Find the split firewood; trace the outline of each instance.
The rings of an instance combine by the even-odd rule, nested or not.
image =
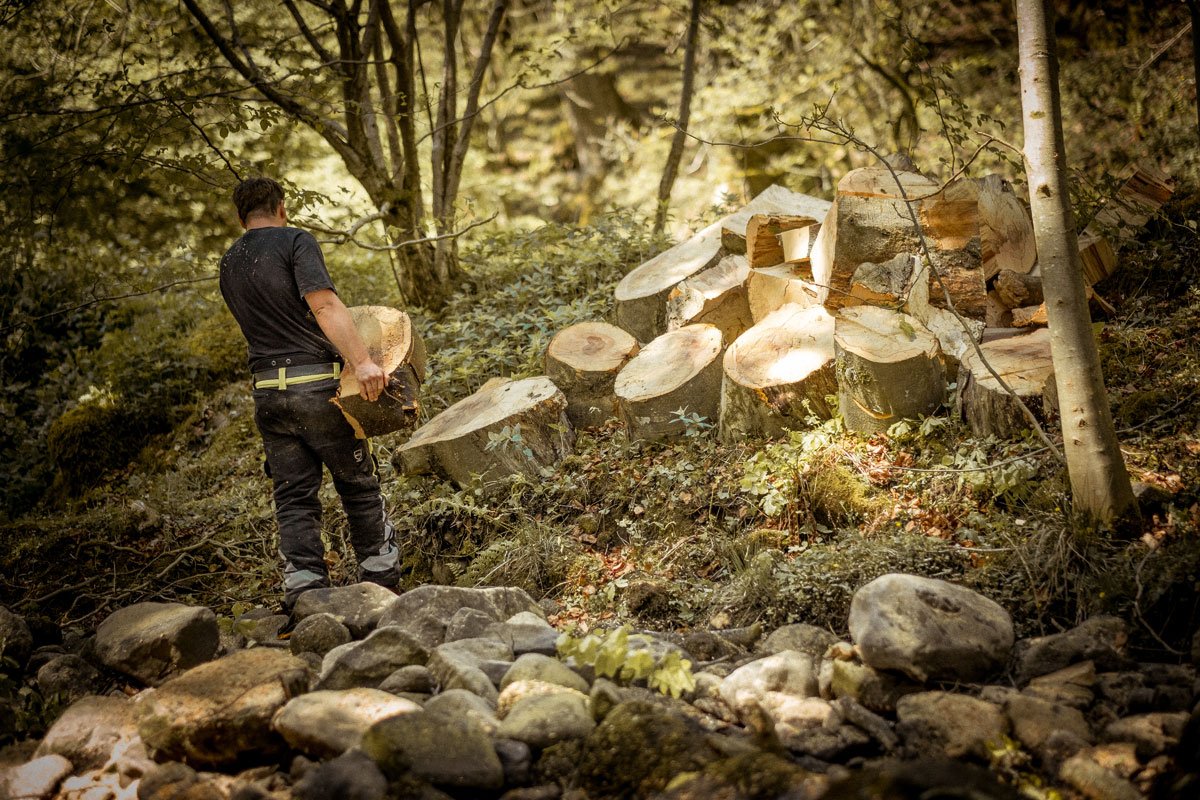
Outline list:
[[[848,429],[870,433],[885,431],[894,423],[932,413],[944,402],[946,383],[938,340],[915,318],[902,313],[874,306],[858,306],[841,310],[835,320],[834,338],[839,407]]]
[[[1023,202],[1016,196],[1008,182],[998,175],[989,175],[970,182],[976,187],[981,255],[986,280],[1005,269],[1021,274],[1029,273],[1037,260],[1036,245],[1030,213]]]
[[[700,323],[712,324],[720,329],[725,341],[733,341],[752,324],[746,284],[750,271],[746,256],[727,256],[716,265],[681,282],[669,293],[667,301],[666,324],[668,331],[681,328],[689,324]]]
[[[1004,269],[997,274],[993,287],[1000,302],[1010,309],[1040,304],[1044,301],[1042,281],[1040,276],[1021,274],[1012,270]]]
[[[616,414],[616,403],[613,388],[617,373],[639,350],[637,342],[624,330],[603,322],[585,322],[568,327],[554,336],[548,347],[545,358],[546,374],[567,398],[567,415],[575,429],[599,426]]]
[[[520,380],[490,381],[477,392],[453,405],[416,430],[410,440],[399,448],[396,458],[406,473],[436,472],[464,488],[478,477],[485,485],[516,473],[539,479],[543,468],[556,464],[572,451],[575,435],[566,414],[567,399],[547,376]]]
[[[1090,285],[1097,283],[1115,272],[1118,266],[1114,244],[1135,235],[1173,194],[1172,182],[1168,177],[1142,166],[1136,166],[1114,196],[1105,202],[1092,221],[1079,236],[1079,251],[1082,257],[1085,281]]]
[[[785,429],[807,428],[810,415],[825,419],[833,415],[825,397],[837,394],[834,364],[834,318],[821,306],[804,307],[790,303],[773,312],[737,339],[726,351],[723,360],[724,375],[720,415],[720,436],[727,441],[749,436],[778,436]]]
[[[811,274],[806,266],[785,263],[777,266],[750,270],[747,282],[747,293],[750,315],[754,323],[758,323],[771,313],[788,304],[795,304],[805,307],[816,305],[818,290],[811,278]]]
[[[1053,370],[1048,329],[1041,329],[1033,332],[984,342],[979,346],[987,362],[1042,423],[1048,422],[1056,411]],[[1030,429],[1029,422],[1011,395],[1004,390],[980,360],[973,350],[962,358],[958,382],[960,408],[973,434],[980,437],[992,435],[1003,438],[1015,438]]]
[[[780,233],[805,228],[819,222],[812,217],[800,215],[766,214],[754,214],[748,221],[746,229],[746,258],[751,268],[768,267],[785,262],[784,248],[780,240]]]
[[[722,340],[720,331],[713,325],[697,324],[661,335],[645,346],[618,374],[614,388],[620,413],[631,439],[661,440],[686,435],[690,425],[715,425],[719,411],[722,374],[721,362]]]
[[[855,303],[851,290],[854,274],[863,263],[883,264],[903,253],[921,253],[921,237],[914,227],[905,198],[913,204],[923,236],[940,281],[928,291],[929,303],[942,307],[946,305],[941,287],[944,283],[959,314],[982,321],[986,310],[986,283],[982,267],[977,186],[968,182],[954,182],[941,191],[936,183],[919,173],[903,171],[893,174],[881,166],[850,171],[839,183],[837,197],[816,238],[810,257],[814,282],[821,288],[820,300],[831,310]]]
[[[1003,303],[999,298],[996,289],[991,289],[988,293],[987,307],[985,319],[987,329],[1012,327],[1012,317],[1011,308]]]
[[[647,342],[666,331],[666,301],[671,290],[683,280],[717,263],[720,257],[723,243],[735,246],[740,241],[743,254],[747,223],[752,215],[758,213],[777,213],[822,218],[830,207],[828,202],[790,191],[778,186],[771,186],[740,210],[706,227],[690,239],[663,252],[628,273],[615,289],[617,323],[641,342]]]
[[[789,230],[782,231],[779,235],[780,244],[783,250],[784,262],[789,263],[807,262],[810,257],[813,245],[820,230],[820,222]]]
[[[360,439],[415,427],[420,409],[419,390],[426,376],[426,354],[423,342],[407,314],[396,309],[382,306],[357,306],[349,309],[353,321],[368,350],[372,360],[381,367],[387,377],[384,393],[374,402],[370,402],[360,395],[361,388],[352,366],[348,365],[343,369],[337,394],[333,401],[339,408]]]
[[[1048,325],[1048,316],[1045,304],[1041,304],[1012,309],[1012,327],[1023,328]]]

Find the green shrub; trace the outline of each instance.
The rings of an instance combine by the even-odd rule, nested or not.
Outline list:
[[[49,455],[62,476],[68,490],[72,492],[95,484],[107,473],[125,466],[138,454],[149,436],[169,429],[167,417],[144,408],[124,406],[109,392],[94,389],[75,407],[62,414],[50,427],[47,438]]]

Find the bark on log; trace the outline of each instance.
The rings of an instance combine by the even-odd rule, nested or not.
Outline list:
[[[720,435],[726,442],[749,436],[779,436],[784,430],[808,427],[807,418],[814,415],[826,419],[833,414],[825,397],[837,394],[834,364],[833,317],[821,306],[804,307],[792,303],[776,310],[741,336],[726,351],[723,361],[724,374],[720,414]]]
[[[576,429],[600,426],[616,414],[617,410],[613,388],[617,373],[639,350],[637,342],[624,330],[603,322],[585,322],[568,327],[554,336],[548,347],[545,358],[546,374],[567,398],[567,416]]]
[[[621,416],[631,439],[661,440],[685,435],[688,429],[678,412],[702,417],[710,425],[716,424],[719,412],[722,372],[720,355],[722,348],[721,333],[714,325],[699,324],[685,327],[658,337],[644,347],[618,374],[614,388]]]
[[[755,214],[749,219],[746,229],[746,257],[750,268],[770,267],[781,263],[785,260],[784,249],[780,239],[780,233],[805,228],[819,222],[810,216],[771,214]]]
[[[382,306],[357,306],[349,309],[352,319],[372,358],[384,371],[388,381],[384,392],[373,404],[360,395],[360,386],[352,366],[348,365],[343,370],[337,394],[333,401],[339,408],[360,439],[415,427],[420,410],[419,390],[426,376],[426,354],[423,341],[405,312]]]
[[[987,361],[1042,423],[1048,423],[1056,412],[1053,389],[1054,381],[1048,329],[1040,329],[1030,333],[985,342],[979,346]],[[986,369],[974,351],[963,357],[958,382],[959,404],[965,419],[974,435],[981,437],[992,435],[1002,438],[1015,438],[1029,430],[1029,423],[1015,401]]]
[[[884,431],[898,420],[930,414],[944,401],[946,383],[938,340],[916,319],[908,315],[875,306],[860,306],[844,309],[836,316],[834,336],[839,407],[848,429],[869,433]]]
[[[1044,300],[1042,284],[1042,280],[1040,276],[1022,274],[1007,269],[1002,271],[995,277],[994,288],[997,298],[1009,309],[1041,304]]]
[[[747,292],[750,315],[753,322],[758,323],[770,314],[788,304],[796,304],[806,308],[817,304],[818,287],[811,281],[811,273],[807,265],[783,264],[777,266],[751,270],[747,283]]]
[[[725,342],[732,341],[753,324],[751,317],[746,284],[750,271],[745,256],[727,256],[716,265],[678,284],[668,295],[666,321],[667,331],[676,330],[690,324],[707,323],[720,328]]]
[[[491,381],[474,394],[451,406],[416,431],[408,442],[398,448],[397,457],[405,473],[435,472],[463,487],[470,485],[477,475],[485,485],[518,473],[537,479],[543,468],[557,463],[571,451],[575,436],[566,414],[567,400],[547,376],[519,380]],[[491,434],[500,434],[507,426],[510,435],[496,440]]]
[[[1173,194],[1173,188],[1168,177],[1142,167],[1137,166],[1111,199],[1105,203],[1079,237],[1078,248],[1082,258],[1085,280],[1088,285],[1093,285],[1114,273],[1119,266],[1113,242],[1119,242],[1136,234]]]
[[[983,320],[986,310],[986,284],[982,268],[977,186],[969,182],[954,182],[939,192],[936,183],[915,172],[897,172],[895,179],[885,167],[870,167],[851,171],[839,183],[837,197],[817,236],[810,256],[814,281],[821,289],[820,301],[833,310],[854,303],[850,291],[854,273],[862,263],[884,264],[901,253],[921,253],[920,241],[903,197],[912,201],[935,267],[949,290],[958,312],[967,317]],[[928,295],[931,305],[946,306],[940,284],[932,284]]]
[[[671,290],[683,280],[715,264],[721,256],[723,238],[740,239],[744,248],[746,225],[754,213],[794,214],[822,218],[830,207],[827,202],[773,185],[752,200],[742,209],[706,227],[690,239],[663,252],[628,273],[617,286],[615,292],[617,324],[641,342],[647,342],[666,331],[666,301]]]

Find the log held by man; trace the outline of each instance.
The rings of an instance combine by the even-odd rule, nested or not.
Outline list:
[[[423,342],[407,314],[399,310],[383,306],[356,306],[349,310],[356,327],[368,349],[371,359],[382,368],[388,380],[384,392],[376,402],[369,402],[360,395],[360,387],[352,367],[348,366],[342,372],[337,396],[334,400],[360,439],[414,427],[420,410],[418,394],[426,373],[426,354]]]

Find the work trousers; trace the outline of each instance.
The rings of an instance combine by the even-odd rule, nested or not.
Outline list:
[[[398,554],[393,527],[387,519],[375,463],[367,441],[355,438],[352,428],[332,401],[338,384],[333,379],[288,386],[285,390],[255,389],[255,420],[263,439],[268,471],[274,483],[274,500],[283,562],[284,603],[289,609],[303,591],[330,585],[321,536],[321,505],[319,496],[323,475],[322,466],[328,468],[347,517],[351,542],[359,567],[359,579],[396,588]]]

